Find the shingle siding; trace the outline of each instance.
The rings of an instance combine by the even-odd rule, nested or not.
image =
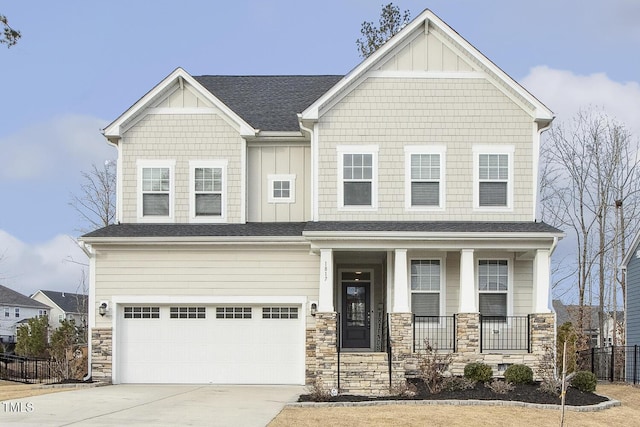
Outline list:
[[[626,345],[640,345],[640,260],[637,256],[633,255],[630,260],[627,266],[627,275],[626,279],[627,285],[627,305],[626,310],[627,314],[626,321],[627,328],[626,341]],[[640,248],[634,248],[634,253]]]

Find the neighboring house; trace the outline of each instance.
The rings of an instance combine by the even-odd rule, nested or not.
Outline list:
[[[49,317],[49,325],[52,330],[57,329],[64,320],[74,320],[77,327],[84,327],[87,323],[87,318],[88,296],[82,294],[45,290],[39,290],[30,296],[33,299],[52,307]]]
[[[22,322],[38,316],[49,315],[51,307],[40,302],[32,300],[31,298],[4,286],[0,285],[0,342],[5,343],[15,343],[17,328]]]
[[[91,267],[89,311],[92,378],[121,383],[202,383],[303,384],[316,376],[326,386],[347,392],[384,393],[414,367],[415,352],[424,347],[424,339],[454,354],[453,373],[460,373],[468,361],[486,360],[498,375],[511,363],[535,364],[555,341],[555,316],[550,308],[549,259],[563,232],[535,220],[540,134],[551,125],[553,113],[428,9],[346,76],[192,76],[179,67],[103,130],[106,138],[118,151],[117,223],[81,236]]]
[[[626,290],[625,311],[626,315],[625,322],[625,331],[626,345],[630,349],[626,353],[626,364],[627,368],[626,372],[627,380],[636,383],[640,380],[640,291],[640,231],[634,238],[622,262],[622,266],[626,271],[625,280]]]
[[[590,347],[600,347],[599,306],[593,305],[587,305],[583,307],[583,324],[582,333],[588,338]],[[557,325],[560,326],[567,322],[571,322],[576,328],[579,323],[579,305],[566,305],[559,300],[553,300],[553,308],[557,315]],[[605,313],[605,329],[604,340],[605,346],[611,346],[613,343],[614,327],[614,319],[613,312],[609,311]],[[618,326],[616,332],[616,345],[624,345],[624,311],[617,311],[615,322]]]

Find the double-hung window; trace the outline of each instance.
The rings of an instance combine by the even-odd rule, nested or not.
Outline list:
[[[219,222],[225,220],[226,206],[226,174],[227,162],[223,160],[214,160],[210,161],[190,161],[190,216],[192,221],[199,222]]]
[[[442,290],[441,269],[441,261],[432,259],[421,259],[419,260],[411,260],[411,305],[412,313],[417,316],[440,316],[441,303],[442,299],[441,294]],[[439,319],[431,319],[436,321]]]
[[[507,260],[479,260],[478,271],[479,311],[482,316],[491,317],[498,319],[505,319],[508,313],[509,268]]]
[[[484,147],[474,147],[474,175],[475,179],[474,185],[475,207],[482,209],[491,209],[510,208],[512,204],[513,168],[512,164],[513,150],[513,146],[488,146]]]
[[[409,210],[431,210],[444,208],[444,174],[445,156],[446,148],[442,146],[405,146],[405,207]]]
[[[173,196],[174,180],[173,173],[175,162],[173,161],[160,160],[156,161],[138,160],[138,216],[141,221],[148,222],[165,222],[173,220]]]
[[[338,166],[339,170],[338,185],[339,208],[362,210],[373,209],[377,208],[377,158],[378,146],[340,146],[337,148],[339,157]]]

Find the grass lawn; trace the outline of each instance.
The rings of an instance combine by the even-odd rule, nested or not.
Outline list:
[[[66,391],[72,390],[72,388],[54,388],[50,387],[44,388],[40,388],[41,386],[37,384],[25,384],[0,380],[0,401],[3,401],[28,397],[44,394]]]
[[[551,410],[490,406],[454,406],[384,405],[386,406],[286,408],[270,423],[268,427],[295,426],[316,426],[320,425],[335,426],[426,426],[468,427],[475,426],[548,426],[559,425],[560,417],[560,410]],[[565,426],[577,426],[584,427],[612,425],[619,426],[640,426],[640,388],[621,384],[598,384],[596,392],[620,401],[622,406],[598,412],[565,412]]]

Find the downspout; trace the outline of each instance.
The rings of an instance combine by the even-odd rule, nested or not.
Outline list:
[[[86,254],[89,259],[89,264],[90,268],[89,275],[89,294],[87,308],[87,314],[89,330],[87,334],[87,374],[83,379],[83,381],[89,381],[92,377],[92,342],[91,335],[92,329],[95,324],[94,318],[95,312],[94,308],[95,304],[95,283],[93,279],[95,268],[94,264],[95,260],[95,252],[91,246],[82,241],[76,241],[81,250]]]
[[[317,160],[317,155],[316,151],[317,147],[317,143],[314,143],[314,136],[315,134],[313,129],[306,127],[303,123],[301,114],[298,114],[299,126],[302,130],[308,132],[310,136],[311,156],[311,198],[310,196],[311,204],[311,216],[313,221],[317,221],[316,211],[317,207],[316,205],[317,187],[317,168],[316,164]]]
[[[535,124],[538,127],[534,134],[534,141],[535,145],[534,150],[535,155],[534,157],[535,161],[534,168],[534,193],[536,202],[533,207],[534,211],[533,214],[533,218],[537,218],[538,203],[539,193],[539,186],[538,186],[540,177],[539,172],[541,140],[541,136],[543,132],[551,128],[551,126],[553,119],[551,119],[545,124],[536,121]]]

